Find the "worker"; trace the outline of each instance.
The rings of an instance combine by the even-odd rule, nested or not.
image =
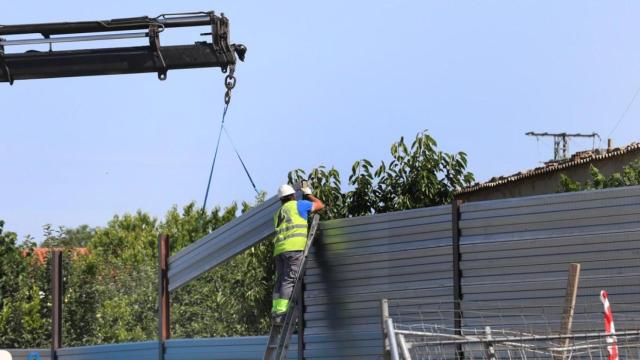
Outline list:
[[[275,232],[275,240],[274,253],[276,268],[276,281],[273,293],[272,316],[274,324],[281,324],[289,308],[289,303],[304,255],[304,251],[307,243],[308,218],[311,213],[324,209],[324,203],[314,196],[309,186],[304,186],[301,190],[303,194],[303,200],[297,201],[295,191],[291,185],[286,184],[279,187],[278,194],[282,205],[274,216]]]

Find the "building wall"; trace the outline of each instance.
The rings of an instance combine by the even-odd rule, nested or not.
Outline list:
[[[608,176],[615,172],[619,172],[627,165],[635,160],[640,159],[640,150],[635,150],[625,154],[578,165],[559,171],[550,172],[491,187],[483,188],[467,193],[460,194],[456,197],[466,202],[503,199],[508,198],[540,195],[556,193],[560,191],[560,187],[561,173],[574,180],[582,182],[591,179],[590,174],[590,167],[593,163],[602,173]]]

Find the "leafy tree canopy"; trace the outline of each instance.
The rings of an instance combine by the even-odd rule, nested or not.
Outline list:
[[[359,216],[433,206],[448,203],[453,199],[453,194],[456,189],[470,185],[474,180],[473,174],[467,171],[467,155],[463,152],[451,154],[438,150],[436,141],[425,131],[417,134],[410,147],[402,137],[390,147],[391,160],[387,164],[383,161],[376,167],[368,159],[357,160],[353,165],[348,180],[348,189],[343,191],[340,174],[335,168],[328,169],[322,166],[307,172],[299,168],[289,173],[288,178],[290,183],[298,183],[306,179],[314,189],[315,194],[328,205],[324,215],[328,218],[337,218]]]

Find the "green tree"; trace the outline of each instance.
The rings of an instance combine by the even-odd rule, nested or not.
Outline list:
[[[50,303],[48,278],[49,270],[48,264],[41,265],[30,256],[33,244],[27,243],[22,246],[17,246],[17,235],[12,232],[4,232],[4,222],[0,220],[0,269],[1,273],[0,282],[0,348],[10,348],[36,346],[46,346],[50,338],[50,315],[51,307]]]
[[[64,279],[63,306],[63,332],[64,346],[74,346],[94,344],[99,343],[97,314],[104,299],[100,297],[105,293],[103,280],[104,276],[99,273],[100,265],[100,259],[93,254],[83,255],[68,251],[64,255],[64,264],[63,275]]]
[[[603,174],[593,165],[590,166],[590,177],[591,178],[582,183],[574,180],[561,173],[560,188],[560,192],[566,192],[601,189],[627,186],[640,185],[640,160],[636,160],[623,168],[621,172],[612,173],[608,178]]]
[[[41,247],[52,247],[77,248],[86,247],[95,234],[95,230],[87,225],[82,225],[75,228],[70,228],[61,226],[54,230],[51,224],[45,224],[43,227],[45,239],[41,245]]]
[[[99,343],[105,343],[146,340],[151,339],[156,335],[156,320],[155,315],[157,291],[157,281],[156,272],[158,221],[146,213],[139,211],[134,214],[126,214],[122,216],[115,216],[106,227],[96,229],[95,235],[89,243],[91,254],[96,257],[95,279],[97,286],[95,297],[100,299],[95,316],[95,333],[92,339]],[[84,268],[81,272],[90,273],[90,269]],[[87,262],[86,266],[93,266],[93,262]]]
[[[2,309],[4,300],[8,298],[11,294],[17,293],[19,286],[18,282],[16,280],[21,272],[24,271],[25,264],[20,254],[20,250],[17,245],[17,233],[9,232],[4,231],[4,221],[0,219],[0,274],[3,276],[0,276],[0,309]]]
[[[143,212],[114,217],[106,227],[96,229],[92,238],[87,244],[91,254],[87,256],[76,256],[65,273],[65,345],[69,346],[144,340],[156,337],[157,275],[157,235],[164,232],[170,236],[172,254],[235,218],[238,212],[244,212],[251,206],[244,202],[241,210],[235,203],[224,209],[217,208],[205,213],[193,202],[179,209],[175,205],[160,221]],[[177,337],[200,337],[263,334],[268,326],[269,301],[272,267],[270,241],[256,246],[203,276],[172,294],[172,316],[173,334]],[[60,244],[68,232],[63,230],[50,233],[50,244]],[[263,201],[265,195],[261,194],[257,201]],[[74,258],[71,252],[66,258]]]
[[[338,218],[412,209],[449,203],[453,198],[454,191],[458,188],[470,185],[474,179],[473,174],[467,171],[467,155],[463,152],[452,154],[437,150],[437,142],[425,131],[417,134],[410,147],[405,143],[404,138],[393,144],[390,151],[392,159],[389,163],[382,162],[376,169],[369,160],[364,159],[354,162],[348,184],[351,190],[342,191],[339,172],[333,168],[329,170],[321,166],[307,173],[300,169],[290,172],[288,177],[291,184],[307,180],[321,199],[328,205],[324,218]]]

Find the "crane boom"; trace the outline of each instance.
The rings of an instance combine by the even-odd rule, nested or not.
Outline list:
[[[144,17],[95,21],[48,23],[17,25],[0,25],[0,82],[12,83],[16,80],[82,76],[126,74],[156,72],[161,80],[165,80],[168,70],[210,67],[220,67],[225,73],[227,68],[236,64],[237,59],[244,60],[246,46],[239,44],[231,44],[229,40],[229,22],[223,13],[219,16],[211,12],[197,12],[199,13],[164,14],[154,18]],[[211,31],[200,35],[210,36],[211,42],[201,41],[192,44],[164,46],[160,45],[160,34],[166,29],[170,28],[208,26]],[[149,42],[147,46],[140,46],[62,50],[53,50],[53,44],[109,40],[133,39],[134,38],[148,38]],[[37,51],[31,50],[20,53],[11,53],[6,50],[15,45],[49,44],[49,51]],[[25,39],[24,35],[34,34],[33,38]],[[11,40],[10,36],[20,38]]]

